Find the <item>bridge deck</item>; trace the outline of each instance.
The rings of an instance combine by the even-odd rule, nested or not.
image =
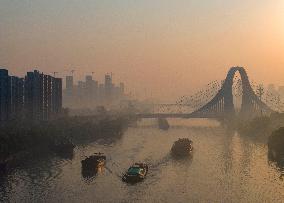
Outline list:
[[[187,113],[148,113],[150,114],[144,113],[146,114],[137,114],[136,116],[139,118],[209,118],[208,115],[205,117],[199,116],[201,115],[195,116],[194,115],[190,113],[191,114]]]

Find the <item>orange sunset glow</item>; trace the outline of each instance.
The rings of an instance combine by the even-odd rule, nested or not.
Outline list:
[[[283,0],[267,1],[263,0],[235,1],[216,0],[212,1],[183,0],[177,1],[164,0],[150,1],[131,1],[127,0],[117,1],[82,1],[69,0],[59,1],[54,0],[48,1],[23,0],[18,1],[3,0],[0,4],[0,58],[1,66],[7,68],[11,73],[23,75],[27,71],[37,67],[45,73],[59,72],[59,76],[63,77],[69,74],[72,69],[76,70],[75,79],[79,80],[87,73],[94,72],[96,78],[101,79],[106,72],[113,72],[115,81],[125,81],[130,91],[142,97],[146,94],[167,99],[169,95],[177,97],[183,94],[190,93],[203,85],[208,81],[224,79],[226,71],[232,66],[238,65],[246,67],[249,75],[254,81],[260,81],[266,84],[273,82],[279,85],[283,85],[284,65],[284,4]]]
[[[155,203],[227,202],[238,203],[284,203],[284,0],[0,0],[0,202],[29,202],[66,203],[73,202],[134,203],[138,202]]]

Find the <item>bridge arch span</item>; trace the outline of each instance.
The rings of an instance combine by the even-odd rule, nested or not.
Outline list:
[[[221,88],[218,92],[214,98],[205,105],[192,113],[182,114],[179,113],[175,114],[169,113],[171,114],[158,113],[160,114],[138,114],[137,116],[141,118],[215,118],[226,119],[235,118],[236,114],[233,101],[233,82],[235,74],[239,72],[242,82],[242,92],[243,90],[242,103],[241,108],[239,116],[244,119],[249,119],[259,114],[270,114],[274,112],[271,108],[269,108],[266,104],[262,102],[254,92],[250,84],[248,76],[245,69],[242,67],[232,67],[229,71],[225,80]]]
[[[229,71],[226,78],[224,83],[223,83],[222,87],[214,98],[207,104],[191,114],[189,117],[202,117],[211,118],[222,117],[220,118],[227,117],[234,117],[236,114],[233,101],[233,80],[236,73],[239,72],[242,82],[242,89],[243,93],[242,102],[240,113],[240,117],[250,117],[260,113],[270,113],[274,111],[260,100],[254,92],[250,84],[248,76],[245,69],[242,67],[232,67]]]

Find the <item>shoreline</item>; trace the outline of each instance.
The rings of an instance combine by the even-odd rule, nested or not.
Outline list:
[[[84,116],[79,116],[65,117],[50,121],[30,121],[24,120],[10,121],[0,127],[0,169],[7,167],[21,156],[26,153],[32,153],[36,150],[36,153],[56,153],[56,149],[70,143],[74,144],[73,148],[81,143],[90,142],[103,138],[120,138],[125,130],[127,129],[131,120],[130,116],[126,115],[121,116],[117,115],[106,115],[102,116],[96,116],[92,117]]]

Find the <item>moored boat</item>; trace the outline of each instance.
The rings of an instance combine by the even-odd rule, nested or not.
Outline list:
[[[168,122],[165,118],[160,118],[159,117],[158,122],[159,129],[164,130],[168,130],[170,126]]]

